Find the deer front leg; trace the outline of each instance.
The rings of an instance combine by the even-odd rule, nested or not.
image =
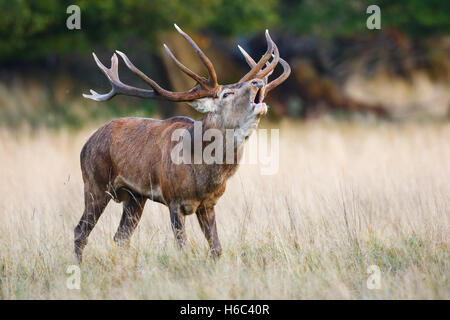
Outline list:
[[[215,213],[214,208],[199,208],[196,212],[197,217],[201,228],[210,246],[211,250],[211,256],[215,259],[220,257],[222,250],[220,242],[218,237],[215,217]]]
[[[170,211],[170,216],[172,229],[174,233],[177,242],[180,248],[183,248],[186,240],[185,229],[185,217],[183,213],[181,211],[179,205],[172,205],[169,207]]]

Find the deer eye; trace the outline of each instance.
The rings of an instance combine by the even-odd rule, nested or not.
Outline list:
[[[227,92],[223,94],[223,98],[227,98],[229,96],[234,94],[234,92]]]

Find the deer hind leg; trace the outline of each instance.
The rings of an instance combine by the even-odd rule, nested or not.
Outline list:
[[[205,236],[205,237],[209,244],[211,249],[211,255],[213,258],[217,258],[221,256],[222,250],[221,245],[218,237],[215,217],[215,213],[214,208],[199,208],[196,212],[197,218],[199,222],[201,228]]]
[[[186,241],[185,228],[185,218],[184,214],[180,211],[180,206],[176,205],[171,205],[169,206],[170,212],[170,216],[172,229],[174,233],[176,241],[180,248],[183,248]]]
[[[114,237],[114,240],[117,245],[124,246],[129,246],[130,239],[140,220],[144,207],[146,200],[146,198],[139,195],[132,195],[129,199],[123,202],[123,211],[121,220],[117,231]]]
[[[96,186],[90,186],[86,184],[85,187],[84,199],[85,201],[85,208],[82,216],[78,224],[74,230],[74,240],[75,254],[79,262],[83,261],[82,260],[82,254],[84,247],[87,245],[89,233],[90,234],[111,198],[110,195]]]

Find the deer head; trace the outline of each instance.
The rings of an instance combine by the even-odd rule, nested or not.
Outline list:
[[[190,90],[183,92],[172,92],[163,88],[137,68],[133,64],[123,52],[115,50],[122,58],[129,69],[147,83],[153,89],[143,89],[130,86],[121,82],[118,73],[118,59],[116,53],[112,56],[110,68],[106,68],[93,52],[94,58],[98,66],[106,75],[112,86],[111,91],[105,94],[99,94],[92,90],[90,95],[82,94],[86,98],[98,101],[106,101],[119,94],[145,98],[162,99],[177,102],[186,102],[200,113],[210,113],[212,118],[224,128],[254,127],[262,116],[267,112],[267,106],[264,102],[267,93],[284,81],[290,75],[290,68],[286,61],[280,58],[278,48],[272,40],[267,29],[265,33],[267,44],[267,51],[257,63],[246,53],[244,49],[238,46],[252,70],[241,78],[237,83],[225,85],[219,85],[214,67],[208,58],[192,39],[175,24],[175,28],[187,41],[193,48],[208,71],[209,78],[207,79],[195,73],[184,65],[176,58],[168,47],[164,44],[165,51],[174,63],[186,74],[196,81],[196,85]],[[284,72],[276,79],[269,83],[268,78],[280,61]]]

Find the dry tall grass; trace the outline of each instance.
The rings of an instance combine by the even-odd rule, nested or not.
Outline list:
[[[346,124],[322,121],[300,124],[285,124],[281,126],[280,169],[277,175],[261,176],[257,167],[244,165],[230,181],[226,192],[217,207],[219,235],[224,249],[223,257],[216,263],[207,259],[207,246],[194,215],[187,219],[188,246],[183,253],[176,249],[170,227],[168,210],[160,205],[147,202],[142,220],[132,240],[132,247],[127,251],[115,249],[111,241],[119,222],[122,206],[111,202],[90,237],[81,268],[82,274],[81,291],[66,288],[67,266],[76,263],[72,253],[73,229],[82,214],[83,207],[79,152],[91,130],[74,133],[41,131],[31,134],[19,134],[0,129],[0,195],[0,299],[116,298],[257,299],[303,299],[307,298],[368,299],[376,298],[397,299],[423,298],[428,299],[450,299],[449,222],[450,200],[450,124]],[[369,290],[366,285],[369,265],[378,265],[381,271],[381,290]]]

